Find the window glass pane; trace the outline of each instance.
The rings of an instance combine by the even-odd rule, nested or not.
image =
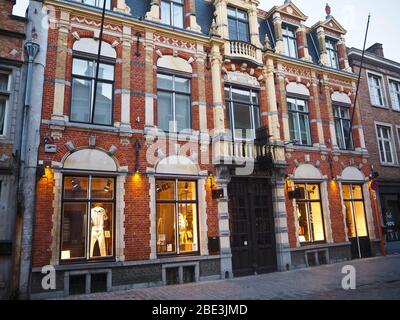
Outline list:
[[[175,90],[178,91],[188,93],[190,93],[190,80],[188,79],[183,78],[175,77]]]
[[[87,203],[64,203],[63,208],[62,229],[61,252],[61,259],[66,260],[80,258],[85,258],[86,254],[85,250],[86,246],[86,234],[87,212]]]
[[[304,114],[299,114],[300,131],[301,139],[301,144],[302,144],[306,145],[311,144],[309,137],[309,125],[308,116]]]
[[[156,199],[159,200],[165,200],[169,201],[171,200],[175,200],[175,181],[167,181],[157,180],[156,187]]]
[[[159,89],[172,90],[173,90],[173,77],[168,75],[161,74],[157,74],[157,85]]]
[[[8,78],[9,78],[8,74],[6,74],[0,73],[0,90],[3,91],[8,91]]]
[[[86,177],[64,177],[64,199],[87,199],[88,197],[88,178]]]
[[[4,129],[5,122],[6,104],[6,100],[0,97],[0,135],[3,135],[5,131]]]
[[[288,40],[289,44],[288,43],[289,51],[289,56],[292,57],[297,57],[297,44],[295,40],[296,39],[290,39]]]
[[[113,85],[106,83],[101,83],[99,82],[97,87],[95,112],[93,122],[97,124],[108,125],[112,125],[112,112],[113,90]]]
[[[176,94],[176,115],[177,127],[177,131],[180,132],[183,130],[187,130],[191,129],[190,120],[191,111],[190,100],[190,96]]]
[[[311,222],[313,233],[313,241],[324,241],[325,239],[323,220],[322,212],[321,207],[321,203],[319,202],[311,202],[310,205],[310,214]]]
[[[72,73],[75,75],[79,75],[87,77],[94,77],[93,63],[92,61],[74,58],[73,61],[73,68]]]
[[[158,91],[158,111],[157,115],[158,119],[158,127],[164,131],[169,132],[170,130],[169,125],[170,127],[170,122],[173,121],[173,110],[172,93],[162,92]]]
[[[173,16],[174,26],[179,28],[183,28],[183,6],[179,5],[173,5]]]
[[[343,191],[343,197],[346,201],[347,200],[351,199],[351,195],[350,190],[351,186],[349,185],[342,185]]]
[[[296,143],[300,143],[298,136],[298,130],[299,132],[297,117],[298,114],[297,113],[289,112],[289,124],[290,136],[291,140],[296,140]]]
[[[238,23],[238,31],[239,35],[238,40],[246,42],[249,42],[249,32],[248,23],[240,21]]]
[[[175,204],[157,204],[156,208],[157,212],[157,253],[176,253],[175,242],[176,237],[175,232]]]
[[[232,100],[235,101],[239,102],[250,103],[250,92],[245,90],[236,89],[232,88]]]
[[[335,121],[335,128],[338,145],[340,149],[345,149],[345,143],[342,131],[342,128],[341,121],[337,119]]]
[[[316,184],[309,184],[307,185],[308,199],[311,200],[319,200],[320,198],[319,190],[319,186]]]
[[[104,64],[100,64],[99,73],[99,79],[101,79],[113,81],[114,79],[114,66],[112,65]]]
[[[352,185],[352,193],[353,199],[362,200],[363,198],[362,186],[358,185]]]
[[[385,149],[386,153],[386,162],[391,163],[393,162],[393,159],[391,149],[391,143],[389,141],[385,141],[384,144]]]
[[[307,102],[304,100],[296,100],[297,106],[298,111],[307,112],[308,112]]]
[[[287,99],[288,109],[291,110],[296,110],[296,100],[294,99],[289,98]]]
[[[70,120],[72,121],[85,122],[90,122],[91,102],[91,93],[92,81],[90,80],[76,79],[72,79],[72,91]]]
[[[113,255],[113,245],[112,241],[113,237],[113,220],[112,222],[114,208],[112,203],[95,203],[91,205],[90,220],[90,258],[97,257],[105,257]]]
[[[241,138],[253,138],[251,136],[247,137],[247,130],[251,130],[252,129],[251,120],[251,107],[248,105],[239,104],[235,103],[233,106],[234,116],[234,123],[235,135]]]
[[[230,18],[229,20],[228,18],[228,23],[229,39],[232,40],[238,40],[237,22],[236,20]]]
[[[346,214],[346,224],[349,238],[353,238],[356,237],[355,223],[354,222],[352,205],[351,201],[347,201],[345,202]]]
[[[196,182],[192,181],[179,181],[178,184],[178,200],[181,201],[191,201],[196,200]]]
[[[237,15],[238,19],[247,20],[247,13],[245,11],[237,10]]]
[[[110,178],[92,178],[91,187],[91,199],[113,199],[114,197],[114,179]]]
[[[231,17],[236,17],[236,10],[232,8],[228,8],[228,16]]]
[[[178,217],[179,245],[179,249],[180,253],[194,252],[198,250],[198,246],[197,239],[198,239],[197,232],[197,206],[194,204],[178,204]]]
[[[257,92],[253,92],[251,93],[252,99],[252,103],[255,104],[259,104],[259,97]]]
[[[307,214],[307,204],[303,202],[297,202],[296,206],[297,210],[297,215],[299,226],[299,239],[301,243],[309,242],[311,241],[309,231],[308,219]]]
[[[364,205],[363,201],[357,201],[355,202],[354,203],[355,217],[357,228],[357,235],[360,237],[366,237],[368,236],[368,232],[367,227],[365,215]]]
[[[161,23],[171,25],[171,12],[170,5],[168,2],[162,1],[161,4]]]
[[[261,125],[260,118],[260,114],[259,109],[258,107],[254,107],[253,109],[254,117],[254,125],[255,129],[258,129]]]

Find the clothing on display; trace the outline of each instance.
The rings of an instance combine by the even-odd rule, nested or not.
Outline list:
[[[108,219],[105,209],[99,206],[97,206],[91,209],[91,232],[90,253],[90,257],[93,257],[94,247],[97,241],[100,251],[100,256],[107,256],[106,244],[105,237],[104,224]]]

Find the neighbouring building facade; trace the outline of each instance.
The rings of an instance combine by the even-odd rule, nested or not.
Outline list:
[[[377,205],[380,209],[382,217],[382,224],[388,253],[400,253],[400,152],[400,63],[385,58],[382,44],[377,43],[366,50],[364,65],[361,75],[360,92],[360,102],[362,106],[362,114],[368,150],[371,156],[370,161],[378,175],[377,180],[379,184],[379,189],[377,193]],[[360,71],[361,51],[354,48],[348,49],[350,62],[355,73]]]
[[[49,14],[48,41],[41,126],[38,171],[31,282],[32,297],[39,297],[132,288],[136,286],[164,285],[263,273],[337,262],[378,254],[379,235],[369,189],[370,157],[366,148],[359,104],[356,102],[355,124],[350,135],[350,116],[353,110],[357,78],[349,66],[344,37],[346,32],[326,7],[327,19],[310,27],[305,26],[307,18],[291,0],[266,12],[258,8],[258,1],[230,0],[204,1],[200,0],[108,1],[103,35],[100,40],[100,30],[102,1],[65,1],[45,0]],[[47,291],[42,288],[43,266],[53,265],[56,271],[56,290]],[[96,65],[100,42],[100,64]]]
[[[23,99],[25,82],[24,57],[25,19],[13,16],[12,12],[15,1],[8,0],[0,2],[0,16],[1,20],[0,29],[0,149],[0,265],[0,299],[8,297],[11,293],[11,284],[15,279],[13,271],[13,259],[16,253],[15,238],[17,211],[18,159],[20,136],[20,124],[23,107]]]

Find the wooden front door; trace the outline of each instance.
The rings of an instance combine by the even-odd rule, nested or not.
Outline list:
[[[230,221],[231,241],[233,272],[235,277],[272,272],[277,271],[275,242],[274,219],[272,201],[272,191],[271,187],[266,179],[257,179],[247,178],[245,179],[233,178],[228,187]]]

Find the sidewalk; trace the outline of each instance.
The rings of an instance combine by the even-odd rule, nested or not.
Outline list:
[[[377,300],[382,299],[400,299],[400,255],[380,257],[306,269],[241,278],[209,282],[194,283],[186,285],[139,289],[126,291],[95,294],[69,297],[66,299],[135,300],[272,300],[289,299],[293,300],[320,299],[344,299],[348,300],[367,299]],[[341,272],[344,265],[353,265],[356,269],[356,280],[357,290],[343,291],[341,283],[344,276]]]

